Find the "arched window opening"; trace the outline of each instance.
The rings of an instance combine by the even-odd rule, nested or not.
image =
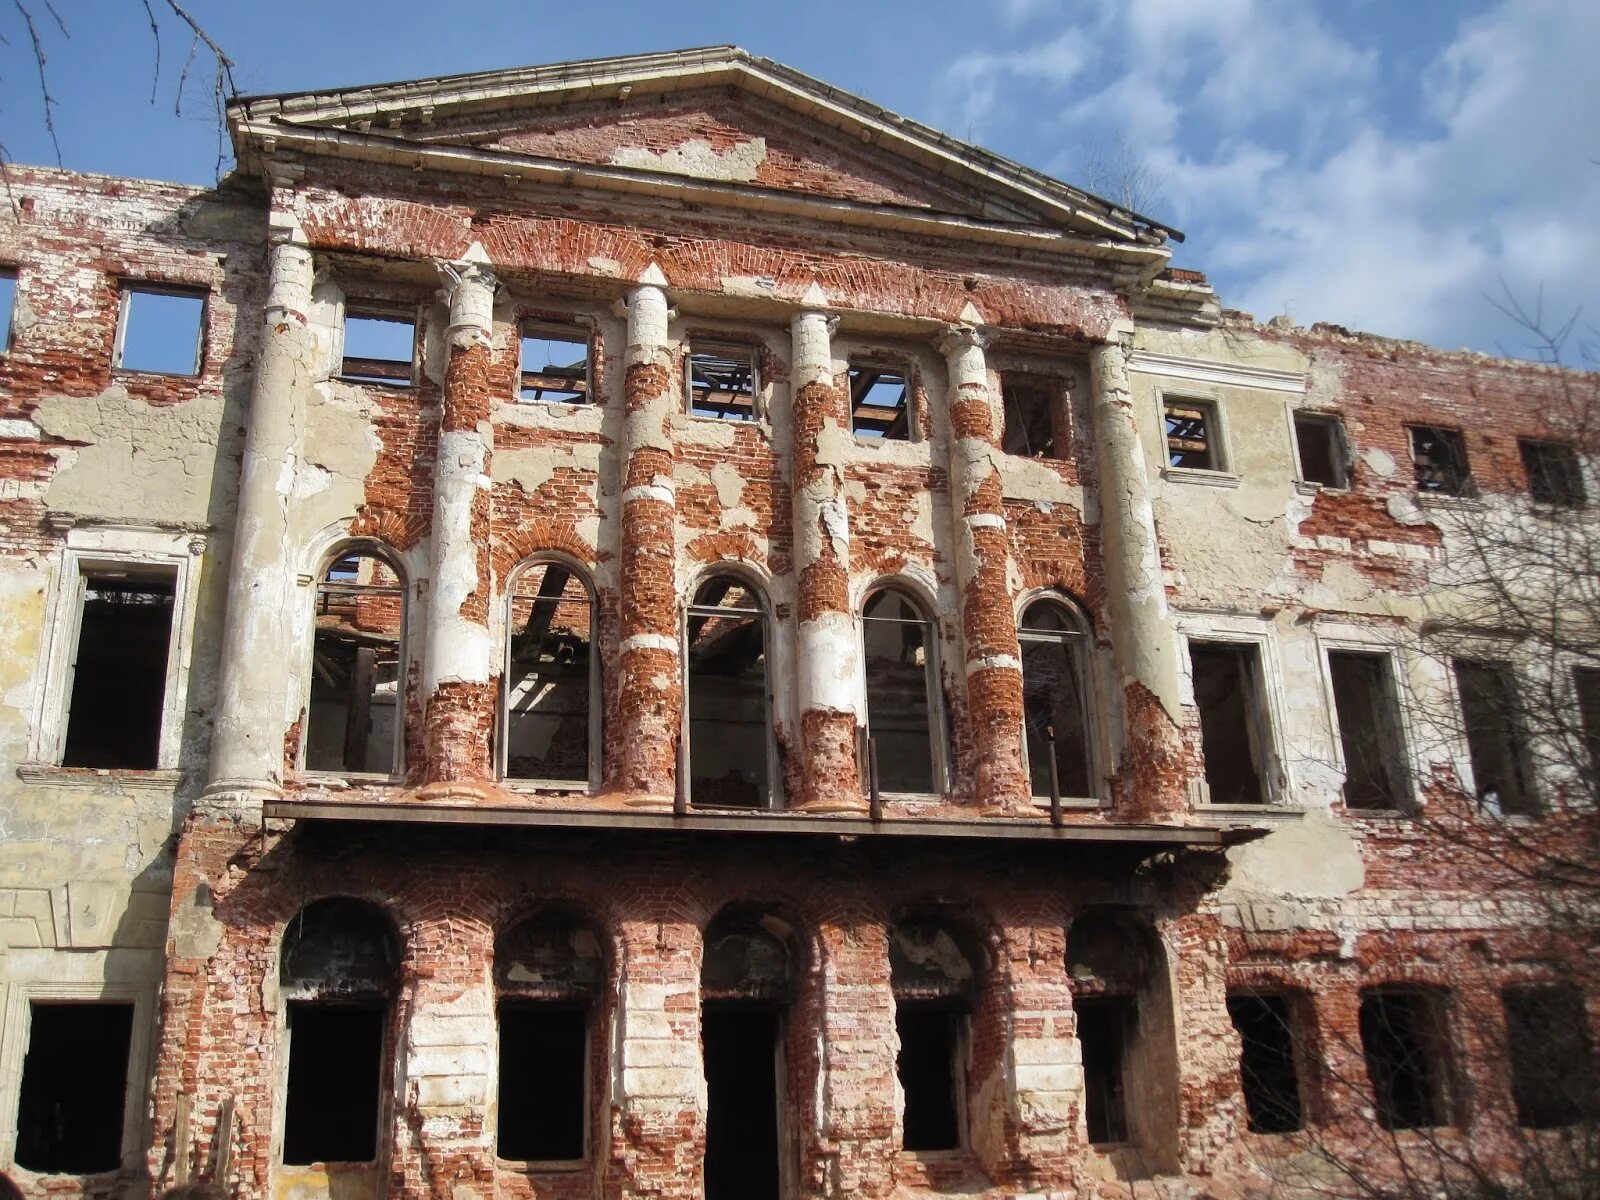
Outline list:
[[[557,911],[532,915],[502,934],[496,943],[495,966],[499,1036],[499,1071],[497,1153],[500,1159],[539,1162],[572,1162],[586,1158],[591,1088],[591,1014],[605,981],[605,961],[600,936],[589,924],[573,914]]]
[[[970,1019],[975,1005],[979,975],[984,963],[981,947],[960,928],[933,915],[917,915],[897,921],[890,934],[889,955],[899,1045],[897,1071],[904,1097],[903,1147],[911,1151],[959,1150],[966,1142],[966,1081]]]
[[[690,798],[695,805],[772,808],[770,687],[767,666],[767,627],[765,606],[758,592],[740,580],[727,575],[711,577],[698,588],[687,612],[687,703]]]
[[[1159,941],[1147,922],[1133,913],[1097,907],[1081,914],[1069,930],[1066,955],[1084,1067],[1085,1113],[1090,1143],[1112,1147],[1131,1146],[1136,1152],[1130,1161],[1146,1170],[1163,1169],[1175,1162],[1177,1117],[1177,1056],[1170,991]]]
[[[332,560],[317,587],[310,694],[305,733],[304,763],[308,770],[390,774],[396,770],[402,718],[402,651],[405,620],[405,589],[397,572],[387,561],[370,552],[354,550]]]
[[[594,653],[595,607],[592,589],[579,573],[560,563],[539,563],[517,573],[509,594],[508,659],[503,678],[503,774],[506,779],[577,783],[593,782],[597,777],[598,659]]]
[[[1027,606],[1018,629],[1023,671],[1025,740],[1032,794],[1037,797],[1056,795],[1087,799],[1096,795],[1092,771],[1087,639],[1082,623],[1062,603],[1041,599]],[[1051,777],[1051,763],[1055,766],[1055,781]]]
[[[290,922],[283,939],[279,980],[287,1011],[288,1064],[282,1161],[287,1165],[372,1162],[376,1160],[389,1009],[397,988],[400,956],[392,922],[377,906],[347,897],[311,902]]]
[[[936,675],[933,626],[917,603],[897,589],[885,588],[868,597],[863,612],[864,672],[869,737],[875,741],[880,789],[885,792],[930,793],[939,790],[941,748],[936,725],[938,681]]]
[[[783,1040],[786,1010],[792,998],[796,960],[791,929],[778,918],[753,909],[729,909],[718,916],[705,932],[701,982],[703,1063],[707,1087],[707,1125],[705,1179],[707,1200],[777,1200],[783,1190],[782,1125],[787,1098]]]

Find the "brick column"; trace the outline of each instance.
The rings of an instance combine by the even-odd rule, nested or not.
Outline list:
[[[622,923],[620,991],[613,1041],[616,1053],[611,1072],[610,1123],[602,1191],[607,1200],[691,1200],[702,1195],[707,1102],[700,1044],[700,933],[695,924],[682,920],[657,921],[636,913]]]
[[[972,729],[975,764],[974,785],[977,801],[992,814],[1032,814],[1030,787],[1022,768],[1023,694],[1020,651],[1013,600],[1008,578],[1009,542],[1003,508],[1001,481],[993,459],[1000,453],[995,425],[996,401],[989,382],[982,334],[964,325],[947,332],[939,346],[947,361],[951,501],[956,520],[955,568],[960,601],[968,714]]]
[[[491,969],[494,937],[489,925],[457,915],[420,920],[411,928],[412,959],[424,965],[401,997],[400,1113],[393,1126],[397,1143],[390,1174],[403,1180],[401,1195],[422,1200],[440,1195],[493,1195],[495,1134],[489,1104],[497,1069],[498,1034]]]
[[[1158,540],[1145,461],[1128,376],[1129,343],[1119,340],[1095,345],[1091,355],[1093,395],[1092,414],[1099,477],[1101,529],[1107,599],[1106,612],[1123,699],[1125,731],[1118,789],[1122,808],[1128,815],[1151,816],[1181,812],[1187,808],[1185,789],[1188,774],[1183,755],[1177,680],[1177,651],[1164,593]]]
[[[307,323],[314,277],[312,254],[307,247],[283,240],[271,248],[268,293],[257,368],[251,391],[247,432],[240,472],[209,779],[202,803],[211,808],[258,813],[261,802],[278,794],[282,776],[289,672],[297,597],[297,564],[285,537],[301,455],[316,348]]]
[[[674,453],[667,421],[681,399],[681,383],[668,338],[669,311],[659,270],[652,266],[628,298],[628,343],[625,362],[625,401],[622,431],[622,480],[619,570],[618,720],[620,727],[617,786],[627,803],[651,807],[670,807],[675,794],[682,699],[676,571]]]
[[[822,954],[821,1010],[818,1034],[822,1056],[822,1104],[817,1159],[824,1173],[820,1194],[829,1197],[886,1197],[892,1192],[901,1136],[896,1059],[899,1044],[895,1023],[895,1003],[890,986],[887,930],[878,915],[854,904],[842,904],[818,925]]]
[[[1083,1087],[1082,1058],[1065,959],[1065,931],[1058,921],[1035,917],[1005,921],[990,996],[985,997],[974,1020],[976,1040],[980,1020],[997,1020],[1001,1027],[999,1057],[990,1080],[977,1080],[977,1093],[989,1102],[971,1115],[972,1151],[988,1175],[998,1183],[1020,1191],[1043,1192],[1070,1186],[1083,1149],[1079,1136]]]
[[[453,283],[449,290],[450,320],[446,335],[448,359],[441,403],[440,428],[434,483],[429,595],[423,675],[427,794],[437,796],[482,794],[493,774],[489,748],[496,707],[496,683],[488,618],[491,583],[490,559],[491,343],[495,278],[480,265],[465,263],[443,268]]]
[[[851,435],[848,391],[835,380],[830,342],[833,319],[818,311],[801,311],[792,321],[793,505],[795,573],[798,581],[796,683],[802,754],[800,807],[815,811],[865,811],[857,759],[857,744],[862,690],[860,641],[850,607],[848,574],[849,524],[840,471]]]

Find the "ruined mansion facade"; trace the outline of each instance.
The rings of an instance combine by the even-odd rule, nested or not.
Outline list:
[[[1562,371],[1226,312],[1201,274],[1168,267],[1175,231],[761,58],[722,48],[233,102],[228,111],[238,168],[215,190],[11,167],[0,232],[7,324],[0,374],[0,1173],[25,1197],[135,1197],[202,1180],[235,1197],[987,1197],[1261,1193],[1319,1144],[1356,1145],[1370,1129],[1491,1148],[1529,1103],[1518,1013],[1545,1004],[1594,1029],[1600,995],[1568,1000],[1561,946],[1536,903],[1436,832],[1425,813],[1458,812],[1463,829],[1537,823],[1567,788],[1480,700],[1515,693],[1528,667],[1512,641],[1452,662],[1428,651],[1430,630],[1448,624],[1452,518],[1473,507],[1537,518],[1583,505],[1588,465],[1548,422]]]

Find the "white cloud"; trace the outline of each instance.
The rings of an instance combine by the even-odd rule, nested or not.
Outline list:
[[[1003,109],[1031,120],[1053,169],[1073,161],[1061,148],[1119,131],[1143,151],[1174,207],[1167,216],[1192,234],[1182,260],[1209,271],[1228,303],[1268,316],[1288,308],[1299,321],[1319,320],[1444,343],[1493,349],[1506,324],[1482,296],[1499,290],[1499,279],[1525,294],[1543,285],[1547,312],[1563,314],[1600,293],[1600,167],[1593,165],[1600,120],[1600,27],[1585,0],[1503,0],[1452,30],[1421,72],[1397,64],[1409,46],[1362,48],[1343,36],[1310,5],[1231,0],[1176,4],[1161,0],[1096,0],[1097,7],[1050,44],[1063,50],[1062,70],[1051,72],[1045,50],[967,55],[972,83],[985,82],[977,119]],[[1032,94],[1044,82],[1094,85],[1046,115]]]
[[[974,132],[995,107],[1002,86],[1019,79],[1057,89],[1076,79],[1087,65],[1085,43],[1075,30],[1070,30],[1053,40],[1034,47],[1002,53],[971,53],[956,60],[949,69],[946,81],[958,92],[960,119]]]

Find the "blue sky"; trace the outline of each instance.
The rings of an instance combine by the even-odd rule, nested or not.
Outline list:
[[[1227,303],[1265,319],[1277,313],[1489,352],[1519,352],[1524,341],[1485,297],[1505,284],[1530,299],[1542,288],[1546,313],[1600,321],[1600,6],[1589,0],[990,0],[990,4],[813,0],[806,4],[708,3],[416,3],[190,0],[188,6],[234,57],[243,92],[290,91],[732,41],[1072,182],[1085,184],[1093,155],[1126,145],[1160,186],[1153,213],[1189,235],[1175,261],[1207,272]],[[152,38],[138,0],[56,0],[71,37],[43,25],[63,163],[76,169],[205,183],[214,178],[217,148],[202,89],[192,86],[184,117],[173,116],[175,85],[187,43],[170,31],[152,104]],[[14,162],[52,162],[24,32],[8,5],[0,23],[0,135]]]

